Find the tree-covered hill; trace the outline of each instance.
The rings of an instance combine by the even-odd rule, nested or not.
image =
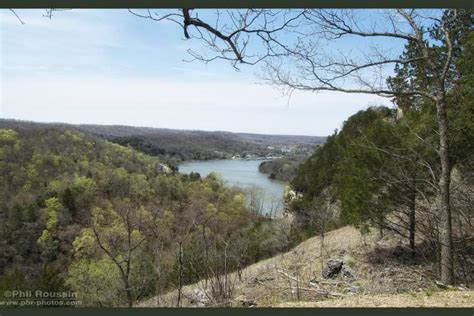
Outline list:
[[[270,160],[262,162],[259,166],[259,171],[268,175],[269,178],[287,182],[291,181],[296,175],[299,165],[305,161],[310,155],[309,153],[305,155],[304,154],[296,155],[289,155],[285,157],[277,158]]]
[[[60,123],[40,123],[0,119],[0,128],[28,129],[37,126],[46,126],[72,129],[92,134],[116,143],[136,149],[150,155],[159,157],[164,162],[173,167],[185,160],[204,160],[230,158],[235,156],[244,157],[251,157],[256,156],[260,157],[305,154],[311,153],[317,145],[324,143],[326,137],[308,136],[278,135],[271,135],[225,132],[219,131],[211,132],[207,131],[181,130],[113,125],[72,125]]]
[[[290,207],[302,234],[314,235],[342,225],[350,224],[360,228],[364,234],[370,229],[377,229],[382,237],[385,231],[395,233],[400,239],[402,247],[408,249],[412,257],[420,259],[421,254],[416,247],[428,247],[431,254],[439,254],[439,237],[442,220],[436,206],[436,184],[439,178],[440,168],[436,155],[436,140],[435,124],[430,115],[432,104],[425,104],[423,108],[407,111],[402,117],[394,110],[383,107],[375,107],[356,113],[345,122],[342,129],[330,136],[325,144],[303,163],[299,167],[297,173],[291,184],[298,197],[293,200]],[[457,149],[451,152],[453,165],[452,181],[453,229],[453,241],[456,260],[456,277],[464,282],[472,282],[474,252],[472,222],[474,199],[474,189],[472,144],[474,137],[471,113],[451,125],[452,147]],[[463,103],[456,110],[468,112],[469,103]],[[449,112],[450,116],[459,115],[459,112]]]
[[[431,40],[444,43],[440,46],[420,48],[425,44],[411,42],[405,46],[402,56],[408,62],[395,64],[394,75],[387,78],[387,84],[394,93],[393,101],[397,106],[396,110],[380,107],[358,112],[346,121],[341,130],[328,137],[327,142],[301,166],[292,184],[297,193],[291,208],[302,230],[324,234],[327,225],[353,224],[366,233],[371,227],[379,230],[381,236],[387,231],[396,233],[400,239],[400,247],[409,249],[412,260],[420,259],[421,253],[419,247],[428,248],[438,264],[440,278],[446,285],[457,282],[472,282],[474,255],[473,215],[474,197],[474,127],[473,86],[474,48],[473,15],[471,10],[445,10],[440,20],[427,30]],[[432,91],[434,95],[412,93],[416,91]],[[445,65],[452,66],[439,67],[443,60]],[[422,54],[423,58],[413,58]]]
[[[90,134],[62,127],[44,125],[25,128],[4,128],[0,130],[0,290],[22,289],[51,291],[74,290],[84,305],[103,306],[131,305],[140,298],[158,294],[168,289],[179,289],[182,285],[206,277],[215,280],[216,299],[229,295],[228,289],[222,287],[220,275],[234,270],[286,248],[287,243],[278,232],[282,223],[265,221],[247,209],[244,196],[238,189],[226,187],[213,175],[205,178],[163,172],[159,160],[132,149],[109,142]]]

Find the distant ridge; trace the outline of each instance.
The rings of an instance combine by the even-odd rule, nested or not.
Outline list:
[[[36,126],[72,128],[85,131],[104,136],[120,137],[136,135],[171,134],[196,135],[232,135],[246,141],[262,142],[262,140],[281,141],[290,141],[304,143],[313,143],[317,144],[324,143],[327,137],[323,136],[296,135],[276,134],[265,134],[238,132],[220,131],[210,131],[191,129],[175,129],[152,127],[133,126],[117,124],[110,125],[92,124],[74,124],[58,122],[40,122],[12,119],[6,119],[0,118],[0,128],[27,128]]]
[[[0,128],[26,129],[37,128],[51,128],[70,129],[90,134],[124,146],[129,146],[149,155],[158,157],[163,161],[171,166],[177,166],[181,161],[194,160],[227,159],[238,157],[247,158],[257,157],[261,158],[270,157],[279,157],[289,155],[309,155],[319,146],[326,142],[326,137],[314,136],[282,135],[275,135],[244,133],[235,133],[223,131],[182,130],[146,127],[137,127],[121,125],[73,124],[59,123],[42,123],[9,119],[0,119]]]

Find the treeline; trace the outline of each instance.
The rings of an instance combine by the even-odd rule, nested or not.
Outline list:
[[[215,131],[180,130],[113,125],[109,126],[103,125],[74,125],[59,123],[40,123],[0,119],[0,128],[23,129],[28,129],[41,126],[46,127],[55,127],[93,134],[99,137],[121,145],[130,147],[149,155],[157,157],[164,163],[175,169],[182,161],[196,160],[229,159],[235,156],[244,158],[249,157],[260,157],[290,155],[308,155],[316,145],[324,143],[326,137],[306,136],[278,135],[250,134]]]
[[[266,156],[270,152],[266,147],[261,145],[236,141],[220,135],[201,137],[189,137],[185,135],[177,134],[169,135],[139,135],[119,137],[113,137],[108,140],[125,146],[129,146],[150,155],[158,157],[172,168],[176,169],[177,165],[183,161],[196,160],[229,159],[236,155],[243,157],[249,155]]]
[[[422,260],[423,255],[430,254],[434,256],[441,270],[441,257],[442,233],[446,226],[439,204],[440,188],[439,184],[442,170],[438,153],[440,149],[439,128],[436,108],[432,100],[402,93],[406,85],[429,85],[437,73],[428,78],[421,76],[418,70],[426,65],[415,61],[396,67],[395,74],[388,82],[401,93],[394,101],[399,108],[374,107],[359,112],[348,119],[341,129],[328,138],[326,144],[301,165],[291,185],[300,196],[292,202],[291,209],[303,234],[312,234],[323,231],[330,226],[352,224],[360,227],[363,232],[373,227],[379,229],[382,236],[385,230],[399,234],[412,258]],[[472,30],[472,21],[469,17],[450,27],[454,30],[450,36],[457,36],[457,47],[453,47],[456,67],[449,75],[451,87],[446,97],[449,140],[449,163],[452,168],[450,178],[451,234],[454,271],[457,281],[472,283],[474,250],[473,220],[474,202],[474,36]],[[404,54],[409,56],[418,47],[408,46]],[[439,54],[441,59],[445,51],[429,52]]]
[[[281,237],[286,229],[279,221],[264,221],[246,207],[244,193],[234,188],[225,187],[213,174],[203,180],[196,173],[191,176],[174,173],[162,173],[159,160],[129,148],[108,142],[87,134],[62,128],[42,127],[0,130],[0,292],[12,290],[75,291],[86,306],[130,306],[140,299],[158,295],[204,278],[209,280],[212,298],[217,303],[226,299],[232,290],[225,277],[232,271],[286,249],[287,241]]]
[[[292,180],[296,176],[299,165],[305,161],[310,155],[290,155],[286,157],[278,158],[262,162],[259,166],[259,171],[268,175],[269,179],[273,179],[288,182]]]
[[[315,146],[324,142],[324,137],[274,135],[246,134],[223,132],[191,131],[184,131],[156,129],[155,133],[137,134],[114,136],[113,130],[107,135],[107,130],[102,127],[101,134],[111,141],[125,146],[129,146],[150,155],[158,157],[165,163],[175,170],[178,165],[184,161],[197,160],[230,159],[234,157],[245,158],[280,156],[309,155]],[[90,128],[84,126],[80,128]]]

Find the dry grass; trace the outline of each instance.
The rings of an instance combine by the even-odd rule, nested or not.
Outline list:
[[[342,299],[333,299],[316,302],[289,302],[278,304],[278,307],[470,307],[474,307],[474,291],[444,291],[430,294],[425,292],[415,293],[410,293],[390,295],[386,294],[370,295],[358,295],[351,297],[346,297]]]
[[[391,258],[389,252],[398,240],[390,236],[386,236],[382,244],[376,242],[378,239],[375,232],[363,237],[357,229],[348,226],[327,233],[324,240],[324,251],[322,257],[320,251],[320,237],[313,237],[303,242],[290,251],[256,263],[242,270],[241,279],[235,272],[228,277],[234,284],[234,298],[225,306],[243,306],[243,302],[250,303],[259,307],[272,306],[322,306],[326,307],[337,306],[349,306],[353,307],[374,306],[473,306],[472,291],[452,291],[438,292],[432,276],[433,264],[428,262],[423,264],[402,262],[396,258]],[[321,279],[321,259],[324,263],[331,258],[341,258],[354,272],[354,278],[348,279],[341,277],[331,280]],[[176,306],[177,290],[144,302],[138,305],[144,307],[161,306]],[[191,299],[196,290],[207,292],[203,281],[183,287],[183,306],[195,306]],[[210,306],[214,306],[211,299]]]

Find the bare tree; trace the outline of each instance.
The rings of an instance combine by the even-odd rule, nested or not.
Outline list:
[[[16,12],[14,9],[9,9],[12,13],[17,19],[20,23],[20,24],[24,25],[25,23],[21,18]]]
[[[154,10],[129,10],[133,15],[154,21],[169,21],[181,26],[185,39],[196,39],[204,42],[204,51],[189,49],[188,52],[191,57],[191,61],[197,60],[206,63],[218,60],[229,61],[236,69],[240,64],[255,65],[269,57],[283,56],[284,52],[277,49],[281,45],[277,34],[291,30],[297,31],[305,10],[294,10],[284,9],[280,10],[258,9],[224,10],[198,10],[186,8],[166,12]],[[255,37],[260,41],[251,41]]]
[[[446,284],[454,283],[450,189],[452,165],[449,158],[449,137],[446,96],[451,87],[456,40],[452,26],[461,14],[455,9],[445,16],[442,10],[418,10],[412,9],[382,10],[368,14],[368,10],[333,10],[319,9],[279,10],[259,9],[198,11],[187,7],[162,14],[149,10],[141,11],[129,10],[136,16],[154,21],[170,21],[182,27],[185,39],[195,38],[203,42],[203,52],[188,50],[193,59],[207,63],[216,60],[227,60],[236,68],[241,64],[255,65],[263,61],[265,66],[264,80],[283,89],[290,94],[296,90],[313,92],[324,91],[371,94],[391,98],[402,96],[423,98],[435,103],[439,137],[438,154],[442,172],[437,176],[438,206],[442,221],[440,232],[441,254],[441,280]],[[420,75],[426,79],[426,85],[407,85],[402,89],[396,89],[387,82],[395,65],[407,65],[414,63],[422,64]],[[358,52],[337,50],[336,41],[354,39],[367,46]],[[400,47],[411,45],[415,47],[413,55],[399,55],[392,50],[384,49],[380,41],[390,41]]]
[[[182,292],[183,287],[184,283],[183,283],[184,257],[184,250],[183,245],[188,237],[189,237],[195,226],[195,219],[182,218],[180,222],[183,225],[176,230],[175,235],[177,239],[176,241],[178,248],[178,259],[177,257],[178,265],[178,293],[176,306],[179,307],[181,306]]]
[[[453,66],[453,43],[452,33],[448,26],[451,22],[441,17],[439,13],[427,16],[417,11],[400,9],[384,13],[380,21],[365,22],[352,10],[317,10],[305,13],[305,20],[313,25],[309,34],[319,35],[319,38],[330,40],[352,37],[365,39],[369,38],[374,39],[372,47],[367,48],[367,52],[361,54],[326,52],[321,53],[320,44],[311,40],[300,42],[289,54],[298,72],[294,73],[283,66],[281,62],[271,60],[267,64],[270,75],[267,79],[272,83],[290,90],[323,91],[334,91],[350,93],[363,93],[374,94],[386,97],[407,96],[419,96],[432,101],[436,105],[439,134],[439,146],[438,151],[441,167],[441,173],[438,179],[438,187],[439,209],[442,216],[441,239],[441,278],[443,283],[450,284],[454,283],[452,241],[452,231],[450,197],[451,165],[449,159],[448,136],[448,120],[446,112],[446,95],[449,88],[449,72]],[[393,89],[387,82],[388,74],[385,65],[400,65],[422,61],[424,65],[422,77],[428,78],[431,83],[423,87],[412,85],[401,91]],[[392,39],[403,42],[407,45],[415,45],[418,55],[408,57],[403,55],[396,57],[375,44],[378,38]],[[448,48],[444,56],[434,53],[433,41],[424,25],[429,22],[434,23],[443,34],[440,45]],[[456,10],[452,18],[457,17]]]
[[[182,26],[186,38],[195,37],[201,39],[212,54],[208,56],[190,51],[191,56],[200,61],[208,62],[218,59],[230,60],[235,68],[238,63],[255,64],[265,60],[265,80],[289,93],[295,90],[315,92],[320,91],[329,91],[372,94],[391,98],[399,96],[416,96],[429,100],[435,104],[439,136],[438,154],[441,167],[437,185],[439,210],[442,216],[441,239],[441,278],[443,283],[450,284],[454,282],[451,211],[450,200],[451,164],[449,158],[449,139],[446,96],[450,86],[455,40],[451,26],[460,15],[456,9],[451,15],[444,15],[442,10],[381,10],[369,16],[365,10],[247,10],[225,11],[225,19],[221,11],[217,11],[214,23],[203,22],[192,9],[183,9],[180,13],[156,18],[151,12],[147,17],[153,19],[170,19]],[[402,90],[394,89],[387,81],[395,65],[404,65],[417,62],[423,64],[422,75],[430,83],[424,86],[408,85]],[[379,43],[384,40],[398,43],[398,47],[413,45],[417,53],[413,56],[399,55],[385,49]],[[362,52],[339,51],[332,43],[352,38],[367,45]],[[433,27],[440,34],[435,40],[432,35]],[[259,46],[258,53],[252,53],[249,48]],[[279,36],[282,33],[292,33],[293,37]],[[189,28],[195,27],[196,34],[191,35]],[[253,39],[257,40],[253,44],[249,44]]]
[[[312,213],[314,218],[312,220],[316,229],[319,231],[320,241],[320,254],[321,272],[324,268],[324,262],[325,258],[324,251],[325,253],[324,244],[325,233],[327,229],[327,225],[331,218],[330,207],[331,207],[330,203],[330,199],[327,193],[328,192],[324,192],[320,198],[316,199],[316,198],[312,201],[311,206],[314,210]]]
[[[132,308],[134,299],[133,294],[133,288],[131,283],[131,279],[134,255],[138,252],[145,241],[145,237],[140,233],[145,223],[145,217],[142,211],[134,210],[128,202],[116,201],[115,210],[98,209],[94,210],[93,221],[91,228],[96,240],[98,246],[115,265],[120,273],[121,278],[126,296],[128,306]]]
[[[246,191],[250,211],[253,215],[258,216],[262,216],[266,214],[264,214],[265,206],[265,193],[261,187],[257,186],[250,186]]]

